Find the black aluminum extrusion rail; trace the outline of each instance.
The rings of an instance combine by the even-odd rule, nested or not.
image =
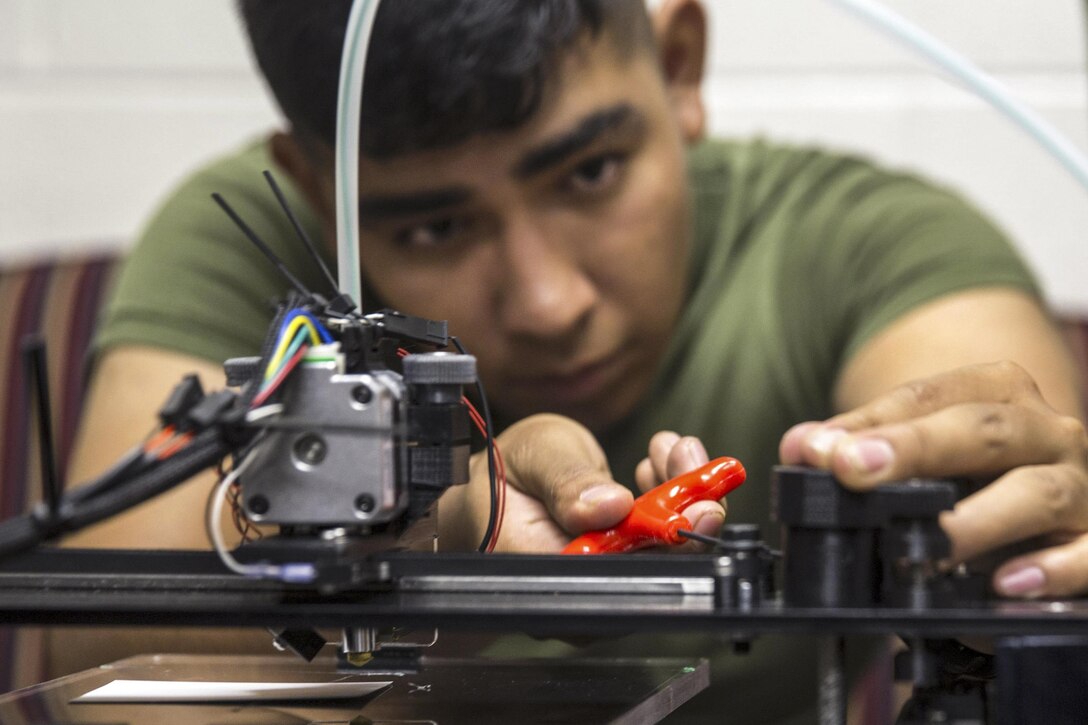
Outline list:
[[[909,636],[942,637],[957,635],[1088,634],[1088,600],[1021,602],[1005,601],[983,602],[938,609],[910,609],[878,607],[825,609],[785,607],[776,599],[745,609],[716,606],[714,592],[714,556],[669,556],[587,557],[391,553],[376,555],[389,572],[391,581],[344,591],[327,591],[242,578],[225,570],[214,555],[201,552],[134,551],[41,549],[0,563],[0,621],[6,624],[55,624],[322,627],[363,626],[442,627],[467,630],[524,631],[541,634],[620,634],[635,631],[701,631],[747,636],[783,632],[815,634],[892,633]]]

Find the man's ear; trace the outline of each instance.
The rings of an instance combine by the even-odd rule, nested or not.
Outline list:
[[[321,223],[325,246],[329,249],[334,249],[336,237],[334,198],[331,175],[327,173],[324,165],[314,159],[293,133],[275,132],[269,140],[271,155],[277,166],[287,173]]]
[[[705,59],[707,35],[707,18],[703,7],[699,0],[661,0],[655,9],[650,10],[660,60],[673,108],[684,137],[689,143],[701,139],[705,131],[705,112],[701,90]]]

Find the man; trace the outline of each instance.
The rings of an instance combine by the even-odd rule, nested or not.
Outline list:
[[[1010,596],[1061,595],[1088,590],[1088,463],[1074,370],[1037,299],[1034,284],[998,232],[956,198],[910,177],[881,171],[856,159],[759,143],[700,143],[704,121],[699,89],[705,40],[705,18],[696,0],[665,1],[649,23],[639,0],[438,1],[384,2],[367,73],[360,166],[361,254],[369,299],[421,316],[445,320],[473,354],[505,430],[500,438],[510,485],[500,550],[554,551],[577,533],[615,523],[632,505],[631,481],[641,490],[706,460],[708,451],[741,457],[751,473],[750,483],[729,497],[730,520],[767,522],[766,475],[775,458],[832,468],[847,485],[863,488],[912,475],[981,477],[995,482],[944,518],[957,561],[1032,535],[1053,535],[1056,545],[1006,563],[994,575],[995,588]],[[282,283],[205,197],[219,190],[301,274],[319,284],[258,175],[269,162],[294,184],[307,223],[327,241],[333,239],[331,152],[337,63],[348,3],[257,0],[241,4],[257,58],[291,129],[206,169],[180,190],[151,223],[126,270],[103,334],[74,476],[84,478],[103,468],[146,431],[165,393],[183,374],[197,369],[211,388],[221,384],[220,360],[255,351]],[[680,713],[686,722],[728,713],[739,721],[811,721],[812,657],[805,644],[768,636],[748,656],[715,662],[716,687]],[[209,482],[201,480],[73,539],[82,545],[205,546],[200,522]],[[473,460],[473,483],[447,492],[438,505],[442,547],[470,549],[482,537],[488,505],[483,461]],[[708,654],[716,647],[704,637],[676,637],[608,646],[639,654]],[[717,531],[725,509],[709,501],[687,511],[699,531]]]

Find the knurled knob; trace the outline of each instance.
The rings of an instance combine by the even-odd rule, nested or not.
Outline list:
[[[472,355],[444,352],[434,352],[409,355],[402,360],[405,381],[411,384],[429,385],[434,384],[444,385],[449,384],[470,384],[476,382],[476,359]]]

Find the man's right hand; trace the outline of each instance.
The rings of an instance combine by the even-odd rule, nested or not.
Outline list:
[[[557,552],[578,533],[613,526],[627,514],[633,503],[633,493],[612,478],[605,455],[591,432],[575,421],[558,415],[540,414],[526,418],[511,426],[496,438],[505,466],[507,482],[505,512],[495,551],[512,552]],[[472,458],[470,483],[450,488],[439,501],[439,544],[443,550],[472,550],[478,546],[486,530],[491,501],[486,452],[480,452]]]
[[[608,528],[618,523],[630,511],[635,499],[631,491],[613,479],[604,453],[589,429],[570,419],[552,414],[538,414],[514,424],[496,439],[506,467],[507,487],[505,512],[495,551],[522,553],[552,553],[560,551],[572,538],[587,531]],[[486,454],[480,453],[473,457],[470,484],[451,488],[439,501],[439,546],[446,550],[474,550],[483,538],[489,516],[491,498]],[[705,463],[706,452],[697,440],[665,432],[651,438],[648,458],[635,476],[642,491]],[[715,534],[724,519],[724,509],[716,502],[698,502],[683,512],[699,532],[709,529]]]

